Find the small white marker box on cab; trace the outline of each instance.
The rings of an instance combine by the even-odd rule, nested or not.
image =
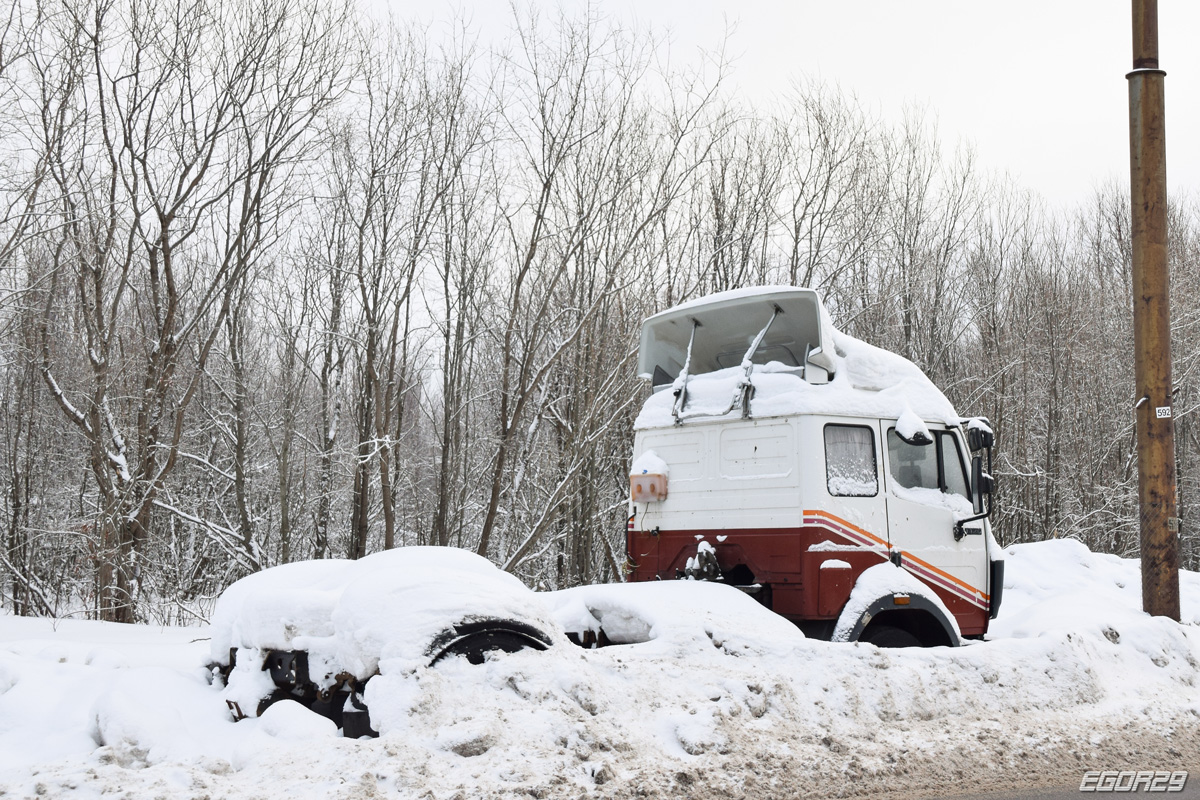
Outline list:
[[[664,500],[667,495],[667,475],[651,473],[630,476],[630,491],[633,502],[640,503]]]
[[[669,469],[665,461],[652,450],[646,450],[632,465],[630,473],[630,497],[634,503],[641,503],[664,500],[667,496],[667,490]]]

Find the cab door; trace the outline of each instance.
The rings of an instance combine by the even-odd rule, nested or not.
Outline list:
[[[958,430],[929,426],[934,441],[924,445],[909,444],[896,435],[894,422],[882,421],[880,429],[886,467],[884,471],[888,522],[892,545],[905,553],[905,566],[920,578],[977,606],[984,602],[987,576],[986,545],[982,522],[966,526],[966,531],[976,531],[956,539],[956,522],[973,515],[967,472],[966,449]]]

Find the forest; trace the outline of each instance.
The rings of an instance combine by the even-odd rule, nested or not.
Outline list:
[[[997,433],[995,534],[1002,544],[1074,537],[1095,551],[1137,556],[1138,538],[1128,186],[1110,183],[1073,208],[1052,207],[1008,177],[983,171],[970,144],[941,141],[934,109],[911,108],[901,120],[884,120],[834,85],[802,80],[770,106],[748,104],[727,86],[736,66],[717,41],[707,55],[672,61],[656,32],[627,27],[597,11],[577,16],[514,5],[509,31],[489,41],[464,20],[426,27],[373,14],[347,0],[10,0],[0,29],[0,613],[188,624],[206,620],[217,595],[238,577],[301,558],[355,557],[402,545],[450,545],[477,551],[538,589],[621,579],[632,421],[649,388],[634,375],[640,321],[667,306],[715,291],[764,284],[806,285],[820,292],[838,328],[918,363],[964,414],[989,416]],[[1170,206],[1176,436],[1184,567],[1200,569],[1200,428],[1200,204],[1182,194]]]

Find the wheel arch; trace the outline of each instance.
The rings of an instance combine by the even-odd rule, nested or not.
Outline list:
[[[851,626],[844,617],[848,613],[853,613],[848,607],[843,609],[843,617],[838,620],[832,640],[844,642],[858,642],[869,627],[888,625],[910,631],[925,647],[940,646],[960,646],[961,640],[956,625],[947,616],[943,609],[928,598],[915,594],[907,594],[907,604],[896,605],[894,594],[888,594],[874,600],[853,621]],[[838,630],[845,632],[839,637]]]

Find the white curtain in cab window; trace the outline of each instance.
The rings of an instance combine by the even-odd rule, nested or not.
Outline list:
[[[856,497],[874,496],[878,492],[877,473],[873,435],[870,428],[859,426],[829,425],[824,428],[827,474],[827,484],[830,495]]]

